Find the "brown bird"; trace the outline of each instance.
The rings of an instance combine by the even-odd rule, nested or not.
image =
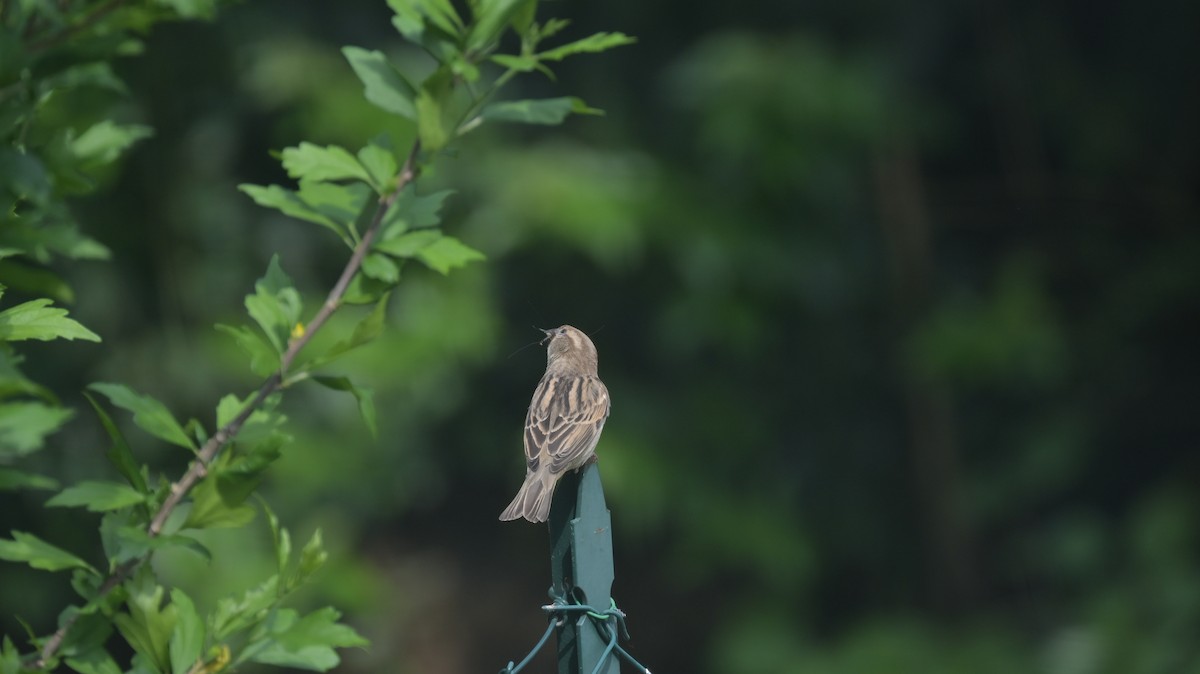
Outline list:
[[[547,521],[556,483],[566,471],[578,469],[595,458],[594,451],[610,410],[610,401],[607,389],[597,374],[598,357],[595,347],[587,335],[572,326],[565,325],[551,330],[543,330],[549,343],[547,351],[547,368],[534,393],[525,421],[524,442],[527,470],[525,481],[514,499],[500,516],[500,520],[508,521],[523,517],[532,522]]]

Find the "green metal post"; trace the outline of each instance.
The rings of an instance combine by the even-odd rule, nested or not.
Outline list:
[[[566,474],[559,480],[550,513],[551,555],[553,590],[556,595],[604,610],[611,605],[611,588],[614,576],[610,514],[606,505],[597,465],[592,462],[579,471]],[[592,674],[607,645],[600,637],[588,616],[582,612],[569,615],[557,629],[559,674]],[[619,659],[614,654],[598,674],[620,674]]]

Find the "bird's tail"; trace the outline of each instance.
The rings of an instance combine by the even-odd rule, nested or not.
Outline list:
[[[531,522],[545,522],[548,518],[554,490],[554,481],[547,485],[539,474],[533,473],[527,476],[525,481],[514,499],[500,516],[500,520],[505,521],[514,520],[522,517]]]

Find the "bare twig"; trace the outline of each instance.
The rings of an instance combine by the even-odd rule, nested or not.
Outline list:
[[[207,474],[207,468],[226,444],[234,438],[251,415],[262,406],[268,397],[280,389],[291,365],[299,353],[339,307],[355,275],[359,271],[383,220],[403,189],[416,179],[419,169],[416,163],[421,146],[418,140],[413,146],[396,180],[396,188],[379,199],[378,206],[371,222],[321,308],[309,323],[301,336],[290,341],[288,348],[282,356],[280,369],[265,380],[255,396],[237,416],[221,428],[205,442],[187,471],[179,480],[171,485],[170,492],[148,526],[147,533],[151,538],[160,535],[167,520],[190,490]],[[147,557],[139,557],[120,564],[108,575],[98,589],[97,596],[104,596],[120,584]],[[72,616],[45,643],[34,668],[42,668],[57,652],[75,621]]]

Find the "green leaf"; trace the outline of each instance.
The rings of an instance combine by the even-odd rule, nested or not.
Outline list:
[[[348,45],[341,50],[363,85],[365,97],[370,102],[384,110],[411,119],[416,119],[416,111],[413,104],[416,92],[380,51],[370,51]]]
[[[58,488],[58,482],[51,478],[39,475],[27,473],[4,467],[0,467],[0,490],[34,489],[51,490]]]
[[[112,163],[135,142],[153,135],[153,128],[141,125],[118,125],[110,120],[104,120],[92,126],[77,137],[71,144],[71,151],[81,162],[82,168],[89,169]]]
[[[291,551],[291,544],[290,535],[287,529],[280,526],[278,518],[264,500],[260,498],[260,504],[267,518],[272,534],[273,547],[275,552],[278,572],[281,576],[286,574]]]
[[[603,114],[598,110],[587,106],[581,99],[573,97],[564,97],[549,99],[510,101],[494,103],[484,108],[481,115],[487,121],[501,121],[548,125],[560,124],[570,113],[583,114]]]
[[[309,363],[309,368],[315,368],[328,363],[347,352],[374,340],[382,334],[386,319],[386,309],[390,295],[384,294],[376,303],[374,307],[356,326],[349,338],[336,343],[326,352]]]
[[[423,250],[443,237],[442,231],[435,229],[424,229],[405,233],[395,237],[379,241],[374,246],[375,250],[397,257],[404,258],[414,257]]]
[[[50,178],[42,162],[35,156],[4,147],[0,149],[0,186],[4,187],[15,197],[29,201],[35,204],[44,204],[49,198],[52,192]]]
[[[148,494],[150,490],[128,443],[119,429],[108,414],[96,401],[93,397],[85,392],[84,395],[95,411],[101,423],[113,444],[105,454],[121,475],[139,492],[143,494]]]
[[[205,639],[205,626],[192,601],[185,593],[176,588],[171,591],[171,604],[176,608],[176,624],[169,642],[169,649],[172,674],[187,674],[200,658]]]
[[[373,397],[373,389],[355,386],[348,377],[320,376],[314,376],[313,380],[322,385],[333,390],[348,392],[354,396],[358,403],[361,416],[373,437],[377,437],[376,414]]]
[[[425,150],[433,152],[442,148],[449,141],[449,133],[443,124],[442,111],[439,101],[427,90],[422,89],[416,99],[416,109],[418,133],[422,146]]]
[[[302,305],[299,293],[292,285],[291,279],[283,272],[275,255],[272,259],[265,275],[255,283],[255,294],[245,296],[245,305],[251,317],[258,323],[276,351],[282,354],[286,348],[292,332],[299,320]]]
[[[345,149],[331,145],[323,148],[311,143],[303,142],[297,147],[287,148],[282,151],[282,164],[289,176],[298,180],[319,181],[354,179],[369,182],[370,177],[363,165]]]
[[[388,5],[396,15],[395,23],[404,36],[415,41],[422,35],[426,19],[449,37],[458,37],[464,28],[463,21],[449,0],[388,0]]]
[[[217,0],[157,0],[157,2],[171,7],[183,18],[191,18],[210,19],[214,17],[217,9]]]
[[[366,205],[374,202],[372,188],[362,183],[356,183],[344,185],[334,183],[306,180],[300,182],[297,196],[306,204],[324,216],[337,223],[343,231],[351,231],[356,220]]]
[[[129,612],[116,614],[113,619],[119,631],[134,650],[148,659],[159,672],[170,672],[169,643],[175,626],[177,609],[173,606],[161,607],[165,591],[156,583],[153,572],[148,565],[142,565],[132,578],[123,584],[129,595],[126,602]]]
[[[212,638],[217,641],[224,640],[230,635],[252,624],[265,611],[278,601],[279,595],[280,576],[275,574],[259,585],[246,591],[243,596],[235,600],[227,597],[219,600],[212,617]]]
[[[475,20],[466,41],[467,51],[477,53],[482,51],[498,39],[501,33],[508,25],[511,19],[527,5],[534,0],[479,0],[474,6]]]
[[[490,57],[490,60],[506,68],[519,72],[529,72],[535,70],[541,72],[553,81],[555,78],[553,72],[548,68],[537,60],[535,56],[498,54]]]
[[[472,261],[481,261],[486,259],[482,253],[463,244],[455,238],[448,236],[443,236],[417,252],[416,257],[432,269],[446,275],[450,269],[463,266]]]
[[[6,260],[0,263],[0,275],[9,287],[20,290],[31,296],[47,297],[61,303],[70,304],[75,301],[75,294],[72,288],[59,275],[48,269],[32,266],[15,261]],[[87,252],[85,247],[81,246],[83,252]]]
[[[294,580],[295,585],[305,582],[323,566],[329,557],[324,547],[321,530],[317,529],[302,549]]]
[[[358,160],[370,176],[370,183],[377,193],[383,194],[391,191],[399,167],[395,157],[392,152],[373,144],[369,144],[358,151]]]
[[[129,560],[143,557],[154,551],[173,548],[184,548],[211,562],[212,555],[208,548],[193,537],[182,534],[163,534],[151,537],[141,525],[136,526],[118,526],[113,533],[116,545],[111,558],[113,562],[119,564]]]
[[[106,396],[112,404],[132,412],[134,423],[147,432],[167,442],[190,449],[195,450],[193,442],[167,408],[159,401],[151,397],[138,394],[126,386],[112,383],[94,383],[87,387]]]
[[[378,253],[372,252],[363,259],[362,266],[362,273],[372,278],[387,284],[396,284],[399,280],[400,272],[399,268],[394,261],[384,255]]]
[[[271,185],[266,187],[249,184],[242,184],[237,187],[261,206],[277,210],[286,215],[320,225],[332,231],[348,245],[353,246],[353,242],[349,237],[344,228],[333,220],[316,209],[304,202],[296,193],[276,185]]]
[[[192,491],[193,503],[183,526],[189,528],[241,527],[251,521],[255,514],[254,509],[243,503],[257,486],[266,468],[279,457],[281,447],[288,438],[280,433],[270,433],[261,441],[252,446],[248,452],[224,452],[209,468],[209,474]]]
[[[0,641],[0,674],[20,674],[22,667],[22,662],[21,655],[7,635],[4,635],[2,641]]]
[[[0,404],[0,460],[9,460],[35,452],[44,446],[44,438],[58,429],[73,415],[72,410],[34,402]]]
[[[290,609],[277,610],[266,623],[268,638],[261,643],[248,645],[247,650],[253,652],[249,660],[260,663],[318,671],[327,671],[338,665],[340,661],[334,648],[366,646],[369,642],[348,626],[337,623],[340,615],[334,608],[327,607],[313,612],[302,618],[298,618],[298,613]]]
[[[104,644],[112,634],[112,625],[107,617],[94,611],[85,613],[79,608],[71,606],[59,613],[59,625],[65,624],[69,620],[74,619],[74,624],[68,632],[58,651],[59,657],[69,657],[102,649]]]
[[[286,420],[286,416],[276,411],[281,396],[277,393],[267,397],[263,403],[247,417],[236,439],[239,445],[246,446],[267,438],[275,433]],[[241,414],[257,395],[256,391],[241,399],[231,394],[224,397],[219,401],[216,411],[216,422],[219,429]]]
[[[101,512],[123,508],[132,505],[145,502],[146,495],[126,485],[112,482],[85,481],[64,490],[46,502],[47,507],[84,507],[93,512]]]
[[[99,342],[99,337],[76,321],[67,317],[67,310],[51,306],[51,299],[39,298],[10,308],[0,313],[0,340],[13,341],[29,339],[48,340],[62,338],[70,340],[77,339]]]
[[[410,230],[437,226],[441,220],[440,211],[446,199],[453,194],[453,190],[445,190],[419,196],[411,185],[401,192],[381,223],[381,240],[391,239]]]
[[[245,326],[236,327],[218,324],[214,328],[233,337],[237,343],[250,357],[250,368],[253,373],[261,377],[265,377],[277,371],[281,363],[281,355],[266,341],[261,334]]]
[[[537,54],[538,58],[544,60],[559,61],[568,56],[584,52],[595,53],[600,52],[620,46],[636,43],[636,38],[617,32],[600,32],[577,41]]]
[[[36,569],[54,571],[76,568],[86,569],[97,575],[99,574],[93,567],[74,555],[43,541],[34,535],[18,531],[12,531],[12,540],[0,539],[0,559],[15,562],[24,562]]]
[[[66,665],[79,674],[121,674],[122,670],[108,653],[101,649],[96,649],[75,657],[65,658]]]

